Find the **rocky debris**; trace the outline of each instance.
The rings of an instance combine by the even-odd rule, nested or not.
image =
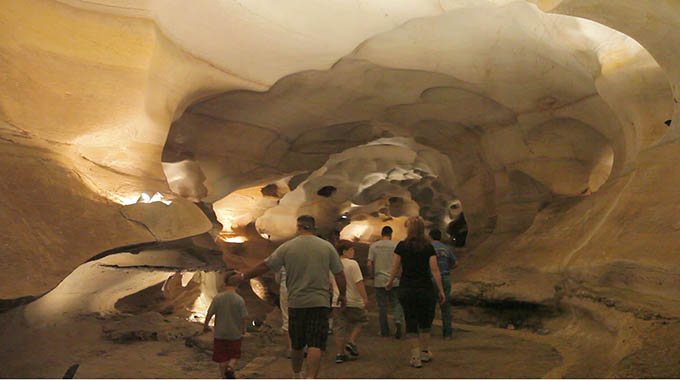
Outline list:
[[[102,326],[102,331],[106,339],[119,343],[132,343],[138,341],[171,341],[184,338],[196,336],[201,333],[202,327],[198,324],[189,322],[180,318],[170,317],[165,317],[159,313],[155,312],[149,312],[142,314],[122,319],[110,321]]]
[[[185,338],[185,346],[190,347],[194,347],[200,351],[208,353],[212,353],[213,347],[213,334],[202,334],[200,335],[196,335]]]
[[[265,376],[265,372],[263,371],[267,366],[270,363],[280,358],[272,356],[259,356],[250,362],[245,366],[239,370],[239,376],[242,378],[259,378]]]
[[[497,284],[481,283],[466,283],[454,284],[451,296],[452,310],[454,319],[475,325],[489,325],[510,330],[522,329],[531,331],[545,336],[549,331],[545,328],[544,323],[561,315],[562,311],[558,303],[546,304],[528,302],[521,299],[509,297],[507,294],[502,298],[496,300],[494,290],[502,285],[502,283]]]

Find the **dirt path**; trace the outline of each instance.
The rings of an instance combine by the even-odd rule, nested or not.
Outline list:
[[[408,367],[409,347],[405,341],[392,338],[384,338],[377,335],[378,328],[376,318],[371,318],[371,322],[358,341],[360,355],[358,360],[340,364],[334,362],[334,342],[330,338],[328,350],[324,356],[320,377],[325,378],[540,378],[561,363],[562,359],[559,353],[550,345],[533,341],[522,336],[530,333],[491,328],[458,325],[454,332],[454,339],[446,341],[442,340],[440,327],[435,327],[430,349],[435,356],[433,361],[419,369]],[[245,367],[242,374],[254,378],[283,378],[291,376],[290,361],[284,357],[283,337],[277,341],[280,345],[266,361]]]
[[[41,329],[18,329],[17,320],[7,320],[0,335],[3,344],[0,350],[0,377],[60,378],[71,364],[80,363],[76,378],[213,378],[217,375],[216,364],[211,361],[209,346],[212,337],[207,333],[195,340],[198,344],[189,345],[182,339],[166,341],[155,340],[118,343],[102,338],[102,325],[108,322],[94,317],[84,317],[70,324]],[[372,316],[371,321],[358,341],[360,356],[356,361],[340,364],[334,362],[334,342],[329,339],[329,351],[324,355],[321,376],[325,378],[535,378],[543,376],[561,363],[562,357],[551,345],[535,341],[530,337],[543,338],[527,332],[481,327],[456,325],[453,340],[445,341],[441,339],[440,328],[435,327],[431,348],[435,356],[432,362],[419,369],[409,367],[407,361],[409,350],[406,341],[379,337],[376,317]],[[284,335],[255,333],[244,341],[244,359],[241,363],[240,375],[247,378],[285,378],[291,376],[290,361],[285,358]]]

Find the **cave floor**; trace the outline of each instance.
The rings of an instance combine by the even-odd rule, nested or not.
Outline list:
[[[340,364],[334,362],[335,346],[329,346],[329,350],[324,356],[320,377],[325,378],[540,378],[562,362],[560,354],[549,345],[522,338],[523,333],[515,334],[507,334],[502,329],[482,328],[471,326],[460,326],[454,330],[454,339],[446,341],[441,339],[440,331],[436,331],[431,342],[431,350],[435,359],[418,369],[408,366],[408,358],[410,350],[406,342],[377,336],[377,326],[370,326],[359,339],[358,344],[360,355],[357,360]],[[291,374],[289,361],[282,354],[265,366],[259,367],[256,373],[257,377],[285,377]]]
[[[186,339],[179,337],[175,339],[113,341],[102,333],[104,326],[112,320],[93,316],[83,316],[59,326],[36,328],[19,328],[20,312],[1,314],[0,377],[60,378],[71,364],[80,363],[75,378],[214,378],[217,374],[216,364],[211,361],[211,333]],[[453,340],[442,341],[440,328],[435,327],[431,347],[435,359],[421,369],[409,368],[407,360],[409,349],[405,341],[378,337],[377,316],[373,308],[371,321],[357,341],[361,355],[356,361],[340,364],[334,362],[334,341],[329,337],[329,351],[324,355],[320,377],[327,378],[529,378],[543,377],[562,362],[561,354],[549,344],[539,341],[546,338],[526,331],[456,324]],[[272,329],[252,333],[244,340],[244,357],[239,364],[239,376],[246,378],[283,378],[291,376],[290,361],[285,358],[284,336]],[[175,328],[195,331],[198,325],[178,319],[170,322]]]

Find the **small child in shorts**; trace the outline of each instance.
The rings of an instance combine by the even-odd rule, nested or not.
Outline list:
[[[242,338],[246,330],[246,318],[248,313],[246,307],[244,299],[236,293],[236,288],[228,283],[230,278],[238,272],[233,271],[228,271],[224,279],[226,287],[225,291],[220,293],[214,298],[209,307],[204,324],[204,331],[210,331],[209,322],[215,315],[213,360],[219,364],[220,378],[235,378],[235,366],[238,359],[241,358],[241,352]]]
[[[335,321],[337,322],[336,337],[336,346],[337,350],[336,359],[337,364],[352,360],[359,355],[356,340],[362,327],[368,323],[368,316],[366,308],[368,300],[360,267],[354,259],[355,251],[351,242],[347,240],[340,240],[337,245],[337,250],[340,256],[344,268],[344,272],[346,280],[346,308],[334,308],[335,312]]]

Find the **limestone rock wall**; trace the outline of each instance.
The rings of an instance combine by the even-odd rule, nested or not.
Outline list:
[[[351,235],[368,240],[379,225],[418,213],[441,227],[453,216],[445,208],[460,201],[470,226],[469,246],[456,273],[455,295],[491,301],[513,301],[572,308],[582,323],[565,333],[576,337],[586,318],[601,319],[608,343],[618,348],[609,360],[620,364],[635,346],[617,341],[622,325],[679,318],[676,191],[680,77],[680,8],[673,0],[535,0],[316,2],[209,2],[190,7],[178,0],[119,1],[29,0],[0,3],[0,169],[2,175],[0,220],[8,226],[1,235],[0,299],[40,294],[50,289],[81,263],[101,251],[130,244],[190,236],[213,228],[190,202],[216,203],[237,190],[284,182],[292,191],[250,200],[237,207],[226,200],[214,213],[253,233],[280,240],[292,236],[291,221],[300,213],[312,212],[328,230],[344,216],[367,225],[360,234],[355,224]],[[133,202],[143,192],[186,198],[186,213],[153,215],[163,238],[121,213],[121,204]],[[245,258],[225,254],[225,262],[251,261],[272,249],[272,242],[252,240],[266,247]],[[322,186],[334,186],[335,194],[318,197]],[[177,223],[163,219],[179,216],[187,219]],[[162,206],[139,206],[144,213]]]

